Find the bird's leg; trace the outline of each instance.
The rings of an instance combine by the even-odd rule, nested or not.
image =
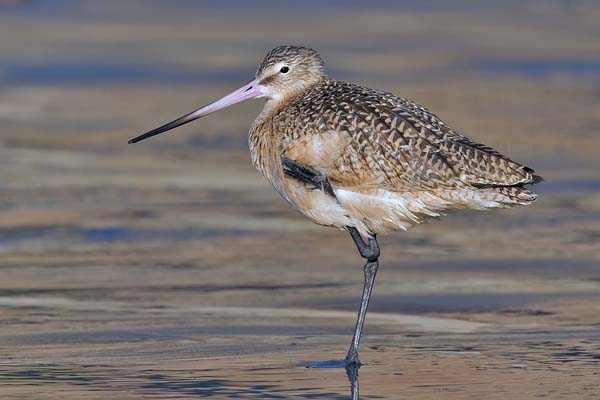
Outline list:
[[[336,197],[329,181],[322,173],[311,167],[300,163],[285,156],[281,156],[284,174],[292,178],[296,179],[305,183],[313,185],[315,189],[320,189],[330,195]]]
[[[364,241],[356,229],[352,227],[347,228],[354,241],[362,257],[368,260],[364,266],[364,274],[365,278],[363,292],[355,330],[351,344],[345,360],[347,366],[360,366],[361,364],[358,358],[358,349],[365,318],[375,278],[379,265],[378,260],[380,252],[379,246],[375,234],[368,239],[368,244]]]
[[[350,234],[361,256],[366,259],[370,261],[372,260],[377,261],[380,255],[380,251],[378,243],[375,235],[374,235],[368,239],[368,244],[364,242],[357,229],[353,227],[347,227],[346,229]]]

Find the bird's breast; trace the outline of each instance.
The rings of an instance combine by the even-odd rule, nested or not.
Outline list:
[[[250,129],[249,138],[249,145],[252,162],[256,169],[261,172],[277,191],[283,195],[282,191],[283,189],[282,183],[284,178],[283,171],[280,159],[281,155],[279,148],[279,141],[274,130],[271,121],[257,118]]]

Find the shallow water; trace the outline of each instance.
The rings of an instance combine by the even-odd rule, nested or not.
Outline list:
[[[507,395],[543,397],[579,396],[592,398],[599,393],[593,381],[600,353],[597,331],[581,333],[578,342],[568,338],[574,333],[548,332],[516,337],[469,336],[468,340],[449,337],[393,339],[402,346],[386,344],[364,348],[369,361],[360,370],[355,390],[360,390],[361,398],[437,398],[441,396],[453,398],[482,395],[494,399]],[[337,360],[312,361],[322,353],[312,350],[291,350],[284,353],[263,351],[261,357],[251,354],[206,358],[190,353],[181,352],[182,343],[159,365],[149,363],[149,359],[158,357],[161,353],[151,352],[158,345],[151,342],[141,354],[138,347],[121,349],[118,356],[112,352],[92,354],[98,365],[75,359],[62,364],[44,363],[0,366],[0,377],[6,387],[36,389],[54,399],[52,393],[89,399],[120,393],[123,398],[234,398],[311,399],[315,398],[348,399],[352,389],[345,371]],[[105,361],[116,357],[126,364],[116,367]],[[495,393],[501,386],[504,393]]]

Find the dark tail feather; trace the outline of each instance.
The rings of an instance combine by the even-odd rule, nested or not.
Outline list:
[[[532,181],[531,181],[526,184],[536,184],[544,181],[544,178],[542,176],[533,174],[535,175],[532,175]]]

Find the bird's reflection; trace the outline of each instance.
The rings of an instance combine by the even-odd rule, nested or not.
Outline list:
[[[359,400],[359,382],[358,371],[361,365],[350,365],[345,367],[347,376],[350,384],[351,396],[349,397],[353,400]]]
[[[359,365],[345,366],[345,360],[328,360],[296,364],[291,370],[286,367],[283,371],[278,368],[254,368],[246,372],[260,371],[260,377],[251,375],[254,379],[238,381],[230,377],[216,376],[191,377],[174,374],[160,373],[154,370],[150,373],[138,375],[137,378],[143,380],[140,382],[134,381],[130,383],[137,384],[141,383],[143,389],[166,394],[191,395],[204,398],[287,398],[292,396],[305,399],[320,398],[333,398],[337,399],[346,398],[354,400],[359,399],[359,379],[358,375]],[[349,383],[350,397],[345,396],[322,387],[302,388],[302,394],[297,393],[298,388],[289,387],[282,382],[282,378],[291,374],[296,377],[298,365],[306,368],[329,369],[335,369],[337,377],[344,366]],[[238,375],[241,371],[232,372],[227,370],[222,370],[228,374]],[[94,379],[88,377],[86,383],[94,384]],[[264,371],[268,371],[274,375],[264,375]],[[39,372],[35,371],[35,376],[42,376]],[[65,371],[60,371],[63,376]],[[310,378],[315,375],[309,374]]]

